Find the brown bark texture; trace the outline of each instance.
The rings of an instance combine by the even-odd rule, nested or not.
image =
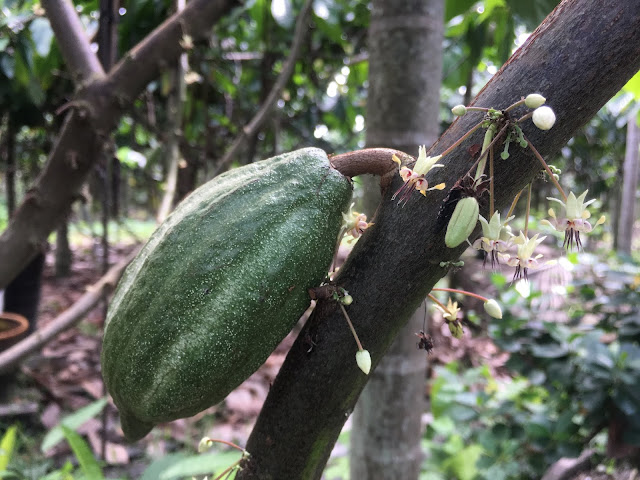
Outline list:
[[[133,102],[149,82],[171,63],[176,61],[182,51],[180,41],[184,35],[189,35],[196,40],[206,37],[212,27],[238,0],[192,0],[182,13],[174,15],[162,24],[133,49],[104,77],[95,78],[95,72],[100,68],[98,63],[94,70],[93,63],[81,60],[86,56],[74,55],[72,50],[64,55],[65,59],[81,58],[73,68],[85,76],[76,97],[66,107],[69,112],[45,167],[14,214],[8,227],[0,237],[0,289],[4,288],[38,252],[41,244],[59,223],[78,193],[88,174],[98,160],[104,145],[121,115]],[[76,35],[77,43],[65,37],[68,32],[77,32],[72,28],[60,31],[53,28],[59,40],[61,49],[73,50],[76,45],[81,46],[85,43]],[[59,4],[55,2],[46,2],[54,7]],[[60,13],[63,18],[71,13]]]
[[[604,9],[600,0],[565,0],[548,17],[476,97],[473,105],[504,108],[531,92],[541,93],[556,112],[557,120],[554,128],[545,132],[536,129],[529,120],[524,123],[523,130],[544,157],[557,151],[583,125],[637,72],[640,65],[640,0],[617,0],[608,2]],[[354,341],[336,303],[319,301],[314,312],[295,342],[272,387],[246,447],[251,455],[237,479],[319,479],[333,446],[368,378],[356,366]],[[335,281],[353,296],[355,302],[347,308],[361,340],[370,352],[375,367],[399,331],[437,281],[448,272],[439,262],[456,261],[466,247],[448,248],[444,245],[445,223],[438,220],[438,213],[449,188],[466,173],[473,162],[467,148],[482,141],[483,132],[476,132],[451,154],[441,160],[445,167],[433,171],[428,178],[431,185],[446,181],[448,188],[441,192],[433,191],[424,198],[416,194],[403,208],[391,201],[390,197],[402,182],[397,175],[384,195],[372,226],[359,241]],[[516,193],[526,186],[542,168],[530,151],[513,149],[509,160],[496,160],[496,209],[505,209]],[[455,122],[431,149],[430,154],[435,155],[445,150],[481,119],[469,113]],[[478,227],[469,239],[474,240],[481,231]],[[310,351],[309,338],[315,343]],[[488,214],[486,205],[480,213]]]

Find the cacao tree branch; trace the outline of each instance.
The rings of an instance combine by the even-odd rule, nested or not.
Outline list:
[[[139,248],[135,250],[117,264],[110,268],[106,274],[96,283],[87,288],[87,292],[78,299],[73,305],[58,316],[43,328],[36,331],[10,348],[0,354],[0,374],[10,371],[27,357],[45,345],[59,334],[80,322],[102,299],[113,291],[124,270],[138,252]]]
[[[283,65],[282,69],[267,97],[259,109],[249,123],[242,128],[235,139],[224,155],[217,163],[213,176],[215,176],[222,172],[227,167],[247,138],[249,138],[257,133],[267,119],[269,114],[275,105],[292,74],[306,37],[309,31],[309,27],[308,23],[312,6],[312,0],[307,0],[299,14],[295,25],[294,36],[289,54]]]
[[[87,81],[104,77],[104,71],[96,54],[91,50],[90,41],[78,16],[71,0],[43,0],[42,2],[64,59],[74,78],[76,85],[80,85]]]
[[[613,0],[603,9],[600,0],[564,0],[547,18],[477,96],[472,104],[484,107],[505,108],[529,93],[540,92],[557,114],[557,122],[551,130],[544,132],[536,129],[529,119],[522,124],[523,130],[544,157],[556,152],[637,72],[640,65],[640,9],[637,1]],[[319,479],[333,446],[368,378],[356,366],[353,340],[336,303],[321,299],[289,353],[272,387],[246,446],[251,455],[237,479]],[[365,232],[335,279],[336,286],[345,288],[354,299],[347,309],[364,347],[370,351],[375,366],[387,349],[397,333],[435,284],[447,271],[439,263],[457,260],[467,246],[450,249],[443,244],[447,218],[438,219],[438,213],[449,188],[466,173],[473,161],[467,149],[475,143],[481,143],[483,132],[476,132],[458,148],[440,160],[445,166],[429,173],[429,184],[447,183],[447,190],[428,192],[427,196],[414,195],[403,208],[390,201],[391,192],[400,186],[401,179],[396,175],[378,210],[373,225]],[[506,208],[518,191],[534,179],[541,167],[529,149],[514,149],[509,159],[495,161],[495,207],[500,210]],[[442,152],[478,122],[478,115],[468,114],[455,121],[427,154],[433,156]],[[481,230],[477,227],[469,240],[474,240]],[[314,348],[310,351],[306,338],[313,340]],[[485,216],[489,213],[485,204],[480,212]]]
[[[162,68],[176,61],[182,51],[180,41],[186,33],[196,40],[207,36],[212,25],[233,6],[237,4],[239,0],[191,0],[184,11],[169,18],[133,49],[102,79],[92,79],[82,87],[68,107],[71,111],[67,116],[53,149],[43,170],[25,196],[23,201],[0,238],[0,289],[5,287],[40,249],[41,244],[59,223],[78,193],[89,172],[97,160],[106,140],[115,127],[124,110],[133,106],[133,99],[143,90],[147,83],[156,78]]]

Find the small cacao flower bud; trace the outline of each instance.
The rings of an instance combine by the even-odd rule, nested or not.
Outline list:
[[[368,375],[370,371],[371,365],[371,358],[369,352],[364,349],[356,352],[356,361],[358,366],[364,373]]]
[[[201,453],[205,452],[211,448],[214,442],[213,441],[210,437],[204,436],[200,441],[197,449],[199,453]]]
[[[555,115],[553,111],[550,107],[546,106],[542,106],[534,110],[532,118],[533,123],[541,130],[548,130],[553,127],[556,119]]]
[[[465,106],[463,105],[456,105],[456,106],[452,108],[452,113],[456,116],[463,116],[466,114],[467,110]]]
[[[500,305],[493,299],[488,299],[484,304],[484,308],[487,313],[491,316],[498,319],[502,319],[502,313]]]
[[[535,108],[533,109],[540,107],[545,103],[546,99],[546,98],[539,94],[529,94],[525,99],[525,105],[530,108]]]
[[[445,243],[449,248],[453,248],[459,245],[466,240],[473,231],[479,218],[479,206],[477,200],[472,197],[467,197],[458,201],[447,227],[445,238]]]

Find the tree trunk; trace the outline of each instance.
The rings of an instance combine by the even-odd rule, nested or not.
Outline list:
[[[68,277],[71,271],[72,259],[72,252],[70,246],[68,232],[69,214],[60,223],[57,230],[56,235],[55,268],[55,273],[56,277]]]
[[[565,0],[548,17],[474,99],[474,105],[502,109],[532,92],[542,93],[556,112],[556,125],[550,131],[539,131],[528,120],[521,125],[525,134],[543,156],[549,155],[561,148],[640,68],[640,10],[638,1],[611,0],[604,9],[600,0]],[[353,338],[335,301],[320,301],[292,347],[270,391],[246,446],[251,455],[237,479],[319,479],[334,444],[368,378],[355,365]],[[446,182],[447,190],[429,192],[425,198],[415,194],[404,208],[391,201],[391,196],[403,182],[396,174],[385,192],[372,227],[362,237],[335,279],[337,285],[349,291],[355,301],[347,309],[361,341],[371,353],[373,368],[377,365],[397,334],[437,281],[447,273],[440,262],[457,261],[467,244],[451,249],[444,245],[444,225],[438,221],[438,212],[448,190],[467,173],[471,165],[467,147],[482,140],[483,132],[478,131],[440,161],[446,166],[429,173],[430,184]],[[514,149],[509,159],[497,161],[495,173],[495,208],[501,210],[508,206],[515,195],[537,175],[542,167],[530,150]],[[458,118],[427,154],[438,155],[479,122],[478,114]],[[304,340],[314,338],[315,345],[311,352]],[[480,233],[479,226],[468,239],[474,241]],[[398,72],[398,82],[406,81],[402,72]]]
[[[439,93],[442,70],[442,52],[444,0],[430,0],[423,2],[388,0],[374,0],[369,31],[369,89],[367,105],[367,147],[388,147],[416,154],[420,145],[430,146],[438,137]],[[417,349],[415,333],[423,328],[424,310],[420,307],[399,334],[388,352],[372,374],[371,380],[363,392],[354,412],[351,440],[351,479],[404,479],[409,480],[418,478],[423,457],[421,446],[421,417],[426,408],[424,391],[427,365],[425,351]],[[380,197],[378,184],[369,185],[365,196],[371,195],[377,205]],[[403,82],[398,82],[398,72],[402,72]]]
[[[15,209],[16,201],[15,176],[17,165],[16,167],[15,154],[15,146],[16,132],[14,120],[12,119],[11,112],[8,116],[7,129],[6,152],[6,189],[8,218],[11,218]]]
[[[183,53],[180,57],[179,61],[174,70],[174,87],[168,99],[168,126],[169,134],[167,140],[167,154],[169,167],[167,173],[165,191],[157,217],[158,224],[164,221],[171,211],[173,206],[177,188],[179,164],[181,156],[180,147],[180,140],[182,136],[182,120],[183,106],[186,99],[186,84],[184,75],[188,68],[187,61],[187,54]],[[183,11],[185,4],[185,0],[177,0],[176,7],[178,12]]]
[[[186,30],[195,41],[209,36],[212,25],[237,4],[237,0],[192,0],[181,14],[177,14],[163,23],[130,52],[105,76],[97,59],[92,51],[83,27],[70,0],[42,0],[62,54],[74,77],[81,80],[75,99],[64,107],[69,110],[55,145],[43,170],[0,238],[0,289],[7,285],[38,252],[41,244],[58,224],[68,207],[75,198],[100,155],[104,139],[113,131],[124,110],[131,107],[148,82],[156,78],[164,65],[178,58],[182,51],[180,43]]]
[[[117,13],[119,4],[119,0],[100,0],[100,7],[98,41],[99,46],[98,53],[98,57],[106,72],[108,71],[115,62],[117,53]]]
[[[625,154],[620,212],[618,224],[618,232],[617,247],[619,252],[631,255],[632,242],[633,238],[633,229],[635,218],[636,195],[638,183],[638,174],[640,158],[640,136],[637,121],[637,112],[635,111],[628,115],[627,124],[626,150]]]

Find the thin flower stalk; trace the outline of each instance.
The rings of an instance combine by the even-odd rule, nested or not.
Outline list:
[[[347,312],[342,303],[339,303],[339,305],[347,322],[350,329],[358,347],[359,352],[360,351],[364,350],[364,349],[361,343],[353,325]]]
[[[567,196],[557,180],[556,179],[551,170],[540,154],[530,141],[526,137],[524,137],[528,144],[528,145],[547,173],[549,177],[563,198],[566,203],[567,200]]]
[[[473,127],[449,147],[444,151],[442,152],[441,156],[443,157],[452,151],[456,148],[465,140],[483,125],[484,121],[485,120],[481,121]]]
[[[490,187],[489,191],[490,199],[490,212],[495,212],[494,203],[494,151],[492,147],[489,154],[489,161]]]
[[[509,210],[507,214],[507,218],[512,216],[512,214],[518,201],[524,190],[523,188],[514,198],[511,205]]]
[[[495,136],[497,128],[495,124],[492,123],[487,129],[485,133],[484,139],[480,156],[480,161],[478,165],[474,179],[477,180],[484,174],[484,170],[486,166],[486,161],[488,152],[491,147],[492,149],[493,142],[492,142]]]
[[[489,301],[489,299],[483,296],[468,291],[450,288],[440,287],[436,287],[438,288],[433,288],[432,291],[441,291],[445,292],[456,293],[475,298],[484,302]]]
[[[524,235],[527,236],[528,234],[528,230],[530,211],[531,204],[532,190],[532,182],[530,182],[528,186],[527,202],[526,207],[525,222],[524,231]]]
[[[488,146],[486,150],[488,151],[489,149],[494,147],[494,146],[506,131],[508,129],[509,125],[507,122],[504,127],[499,131],[497,135],[495,135],[492,141]],[[467,172],[469,176],[474,169],[479,163],[483,157],[480,155],[476,161],[474,163],[469,169]]]

